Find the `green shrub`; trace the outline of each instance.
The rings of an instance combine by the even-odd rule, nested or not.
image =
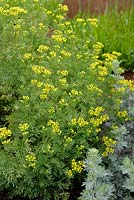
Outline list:
[[[101,154],[105,157],[114,152],[114,147],[116,143],[113,131],[117,125],[122,123],[128,119],[127,111],[121,107],[121,101],[128,89],[133,91],[133,86],[131,81],[125,81],[120,75],[123,70],[119,67],[118,56],[121,54],[116,52],[102,54],[103,45],[95,40],[94,33],[97,23],[96,19],[87,19],[77,18],[71,21],[67,21],[64,17],[64,12],[67,8],[59,5],[52,11],[45,8],[44,1],[35,1],[32,5],[27,2],[17,1],[11,1],[12,4],[3,9],[12,10],[10,7],[14,3],[27,9],[27,13],[23,10],[17,9],[14,16],[7,12],[2,11],[2,19],[7,20],[6,26],[9,34],[9,27],[13,31],[15,21],[15,30],[11,36],[16,38],[11,44],[7,37],[5,55],[9,52],[9,66],[3,58],[3,81],[7,77],[16,88],[18,98],[13,107],[12,114],[7,119],[10,123],[8,127],[0,127],[0,148],[0,187],[9,189],[12,195],[20,195],[32,198],[45,199],[68,199],[71,183],[73,186],[74,180],[82,180],[84,176],[83,170],[86,153],[88,149],[93,147],[98,148]],[[6,65],[11,68],[8,75],[6,73]],[[49,27],[51,28],[51,37],[48,37]],[[40,11],[42,14],[39,18]],[[46,23],[44,27],[44,20]],[[3,2],[3,6],[6,6]],[[19,13],[20,11],[25,13]]]

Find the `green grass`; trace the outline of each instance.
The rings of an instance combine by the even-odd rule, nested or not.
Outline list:
[[[133,9],[130,11],[122,12],[119,14],[115,11],[113,11],[111,15],[111,13],[106,13],[103,15],[98,16],[99,21],[98,23],[98,27],[95,34],[96,35],[96,39],[104,44],[104,52],[111,52],[114,50],[120,52],[121,52],[122,56],[120,58],[122,62],[121,61],[121,66],[127,70],[134,70],[134,14]]]

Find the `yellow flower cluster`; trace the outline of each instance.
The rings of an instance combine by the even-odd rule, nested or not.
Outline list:
[[[78,18],[77,17],[76,22],[80,23],[78,22],[82,23],[80,22],[84,22],[86,21],[82,18]]]
[[[36,157],[34,153],[31,153],[27,155],[26,154],[25,159],[27,163],[28,167],[32,167],[35,168],[36,164]]]
[[[27,13],[27,10],[24,9],[19,7],[10,7],[9,9],[5,9],[2,7],[0,7],[0,14],[8,16],[8,15],[11,16],[17,16],[22,13]]]
[[[25,53],[23,57],[25,60],[28,60],[32,58],[32,54],[30,53]]]
[[[62,85],[66,85],[67,83],[67,79],[65,78],[61,78],[63,79],[59,79],[59,83]]]
[[[66,70],[58,70],[57,74],[61,74],[60,75],[65,77],[66,76],[68,75],[68,71]]]
[[[59,34],[54,34],[56,35],[52,35],[51,37],[54,41],[62,43],[62,42],[66,42],[67,39]]]
[[[98,95],[102,95],[103,91],[99,88],[96,86],[92,84],[91,84],[87,86],[87,89],[91,92],[98,92]]]
[[[108,73],[108,71],[106,67],[104,66],[99,66],[101,65],[98,66],[99,72],[98,70],[98,75],[102,77],[107,75]]]
[[[29,99],[29,96],[22,96],[22,99],[26,101],[30,100]]]
[[[39,88],[43,85],[43,82],[37,81],[36,79],[32,79],[31,82],[32,84]]]
[[[78,96],[80,94],[79,91],[78,91],[74,89],[73,88],[69,94],[71,96]]]
[[[52,120],[49,120],[47,124],[47,125],[52,127],[52,132],[54,133],[58,133],[60,136],[61,132],[59,123]]]
[[[56,86],[46,83],[48,84],[45,84],[45,86],[42,91],[42,94],[40,95],[40,99],[45,100],[47,97],[49,92],[51,91],[55,91],[58,89],[54,87]]]
[[[102,111],[103,113],[104,109],[101,105],[100,107],[96,107],[96,108],[91,107],[88,112],[90,115],[99,116]]]
[[[45,27],[46,26],[42,23],[39,23],[38,26],[40,30],[44,29]]]
[[[72,142],[72,138],[70,137],[64,136],[65,142],[69,143]],[[66,146],[65,144],[64,146]]]
[[[61,50],[61,55],[65,57],[71,57],[71,53],[64,50]]]
[[[119,111],[117,114],[118,117],[121,118],[127,118],[128,120],[127,116],[128,118],[128,114],[126,110],[122,111]]]
[[[29,127],[29,124],[27,123],[20,123],[19,126],[19,128],[21,131],[22,132],[25,134],[26,134]]]
[[[129,91],[134,91],[134,80],[126,80],[122,79],[124,80],[120,80],[117,82],[125,87],[127,87],[131,90]]]
[[[37,50],[40,54],[41,53],[48,51],[49,47],[46,45],[40,45]]]
[[[94,18],[89,18],[88,17],[87,22],[90,22],[91,25],[97,27],[98,21],[98,19]]]
[[[125,87],[119,87],[119,89],[118,87],[116,91],[113,90],[113,92],[124,93],[126,91]]]
[[[107,121],[109,119],[108,115],[104,114],[106,115],[103,115],[97,118],[92,118],[90,119],[90,123],[94,125],[93,126],[97,127],[98,126],[102,124],[103,124],[103,122]]]
[[[67,173],[70,178],[73,174],[73,172],[81,173],[84,168],[84,162],[82,161],[78,161],[78,162],[74,160],[76,159],[72,159],[71,168],[71,170],[68,170]]]
[[[69,10],[67,5],[58,4],[58,10],[65,12],[69,12],[67,11]]]
[[[103,56],[104,57],[106,61],[112,61],[117,59],[119,55],[122,55],[120,53],[114,52],[112,54],[108,53],[104,53]]]
[[[10,141],[10,139],[8,139],[12,134],[11,130],[10,130],[5,127],[1,128],[0,129],[0,139],[2,142],[2,144],[8,144]]]
[[[59,101],[59,104],[64,104],[65,103],[65,99],[63,98],[62,97]]]
[[[79,117],[77,121],[78,125],[81,127],[82,127],[89,124],[87,121],[86,121],[81,117]]]
[[[92,69],[96,69],[97,66],[102,64],[103,62],[99,60],[96,61],[90,64],[90,68]]]
[[[56,15],[55,17],[60,20],[63,20],[64,18],[64,16],[60,15]]]
[[[50,107],[52,108],[48,109],[49,114],[50,113],[54,113],[55,112],[55,108],[54,107]]]
[[[82,127],[89,124],[89,122],[84,120],[84,118],[82,117],[77,118],[79,119],[74,118],[71,120],[71,124],[74,125],[78,124],[81,128]]]
[[[113,51],[112,54],[118,57],[122,55],[121,54],[120,52]]]
[[[50,57],[51,55],[54,59],[57,55],[55,51],[51,51],[50,53]]]
[[[109,153],[114,153],[113,144],[114,146],[117,142],[111,138],[110,138],[106,136],[104,136],[103,139],[102,139],[106,147],[106,148],[102,155],[105,157],[108,156]]]
[[[33,64],[32,69],[36,74],[42,74],[48,76],[46,75],[51,75],[52,74],[50,70],[49,70],[43,66],[35,65],[34,66]]]
[[[93,45],[93,49],[94,49],[96,53],[99,53],[100,51],[104,46],[101,42],[97,42],[97,43]]]

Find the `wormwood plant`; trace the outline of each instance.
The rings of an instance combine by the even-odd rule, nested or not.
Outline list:
[[[5,5],[4,1],[1,13],[3,20],[9,20],[12,29],[12,23],[16,19],[15,28],[19,26],[15,32],[16,44],[12,44],[14,52],[12,59],[9,56],[12,68],[16,62],[20,68],[24,68],[18,72],[16,67],[15,69],[21,80],[17,88],[19,96],[14,106],[12,115],[7,118],[9,125],[8,127],[4,126],[0,127],[0,178],[0,188],[6,188],[11,191],[12,195],[20,195],[43,200],[56,199],[68,199],[71,186],[75,180],[81,181],[85,175],[83,171],[85,156],[88,149],[93,147],[98,148],[101,154],[105,157],[114,152],[114,147],[116,144],[115,136],[113,131],[117,125],[122,123],[128,119],[128,114],[126,109],[121,107],[122,100],[128,88],[133,91],[133,85],[131,81],[126,81],[119,75],[123,72],[119,67],[118,57],[121,54],[114,51],[110,54],[106,53],[102,55],[102,59],[100,61],[100,52],[102,54],[103,44],[94,40],[94,31],[97,25],[97,20],[89,18],[85,19],[77,18],[72,21],[68,21],[64,18],[67,7],[60,4],[53,10],[49,10],[45,6],[43,1],[32,1],[32,5],[24,1],[10,1],[21,7],[13,8],[13,4]],[[38,16],[41,10],[46,18]],[[50,26],[52,34],[47,34]],[[43,20],[46,20],[44,25]],[[5,55],[7,56],[7,50]]]
[[[102,160],[98,150],[94,148],[95,149],[89,149],[85,163],[85,168],[87,172],[87,177],[85,183],[84,181],[85,189],[82,194],[82,196],[78,199],[83,200],[105,200],[112,199],[113,194],[114,190],[114,187],[110,181],[110,178],[111,174],[107,169],[106,171],[104,166],[101,166],[102,162]]]

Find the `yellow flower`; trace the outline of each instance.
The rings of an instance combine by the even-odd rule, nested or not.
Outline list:
[[[67,173],[68,176],[71,177],[73,176],[72,170],[68,170]]]
[[[31,82],[34,86],[35,85],[37,84],[37,80],[36,79],[32,79]]]
[[[47,125],[52,127],[52,132],[54,133],[58,133],[60,136],[61,132],[59,123],[52,120],[49,120],[47,124]]]
[[[40,97],[41,100],[43,100],[47,99],[48,95],[46,94],[41,94]]]
[[[69,10],[67,5],[58,4],[58,10],[60,10],[64,12],[68,12],[68,10]]]
[[[10,15],[15,16],[19,15],[21,13],[27,13],[27,10],[24,9],[19,7],[11,7],[5,12]]]
[[[88,18],[87,21],[90,22],[96,22],[97,24],[98,20],[97,18]]]
[[[29,124],[27,123],[20,123],[19,125],[19,129],[23,132],[27,131],[29,127]]]
[[[35,168],[36,164],[36,157],[34,153],[31,153],[27,155],[26,154],[25,159],[28,165],[28,167],[32,167]]]
[[[70,137],[64,136],[65,141],[68,143],[72,142],[72,138]]]
[[[51,38],[57,42],[61,42],[59,43],[63,42],[66,42],[67,39],[60,35],[52,35]]]
[[[105,157],[108,156],[109,153],[114,153],[114,151],[113,144],[114,146],[117,142],[111,138],[110,138],[106,136],[104,136],[103,139],[102,139],[106,147],[106,148],[102,155],[103,156]]]
[[[119,118],[124,118],[128,116],[128,115],[127,111],[123,110],[125,111],[118,112],[117,115]]]
[[[62,56],[67,57],[71,57],[71,53],[64,50],[62,50],[61,53]]]
[[[106,67],[102,66],[99,65],[98,67],[99,71],[98,72],[99,76],[106,76],[108,73],[108,71]]]
[[[70,93],[69,94],[70,96],[74,95],[78,96],[76,95],[79,95],[79,92],[76,90],[72,89]]]
[[[25,53],[23,57],[24,59],[28,60],[32,58],[32,54],[30,53]]]
[[[29,96],[22,96],[22,99],[27,101],[28,99],[29,101]]]
[[[71,121],[71,122],[72,125],[76,125],[77,123],[77,119],[75,118],[74,117]]]
[[[46,45],[40,45],[37,50],[40,54],[41,53],[48,51],[49,47]]]
[[[64,16],[60,15],[56,15],[56,18],[60,20],[64,19]]]
[[[68,71],[66,70],[58,70],[57,74],[59,74],[63,76],[67,76],[68,75]]]
[[[74,171],[80,173],[81,173],[82,169],[83,171],[84,166],[84,162],[82,161],[80,161],[76,162],[75,159],[72,159],[72,166],[71,164],[72,171]]]
[[[103,48],[104,46],[101,42],[97,42],[97,43],[93,45],[93,48],[99,50]]]
[[[124,88],[126,87],[121,87],[117,89],[117,92],[122,93],[124,93],[126,89]]]
[[[12,141],[9,139],[2,141],[2,144],[8,144]]]
[[[10,137],[12,134],[11,130],[10,130],[5,127],[1,128],[0,129],[0,139],[3,139],[1,140],[8,138],[6,137]]]
[[[81,117],[79,117],[77,121],[78,125],[81,127],[82,127],[89,124],[87,121],[86,121]]]
[[[98,61],[100,60],[96,61],[90,64],[90,68],[93,69],[95,69],[97,66],[102,64],[102,61]]]
[[[94,117],[96,118],[91,118],[89,122],[92,124],[94,124],[92,125],[96,127],[100,125],[101,125],[101,124],[109,119],[108,115],[104,114],[106,115],[99,116],[98,118]]]
[[[65,102],[65,101],[62,97],[59,102],[60,104],[64,104]]]
[[[45,28],[45,25],[43,23],[39,23],[38,25],[40,30]]]
[[[55,112],[55,108],[54,107],[50,107],[52,108],[48,109],[49,114],[50,113],[54,113]]]
[[[66,78],[61,78],[63,79],[59,79],[59,83],[62,85],[66,85],[67,82]]]
[[[55,58],[56,56],[56,52],[55,51],[51,51],[50,54],[51,56]]]
[[[82,18],[78,18],[77,17],[76,22],[84,22],[86,21]]]
[[[113,51],[112,54],[118,57],[122,55],[121,54],[120,52]]]
[[[43,77],[45,74],[45,76],[49,75],[48,76],[52,74],[50,70],[49,70],[43,66],[38,65],[34,65],[33,64],[32,69],[36,74],[43,74]]]
[[[108,53],[103,54],[103,57],[105,57],[105,60],[108,61],[112,61],[117,59],[117,55]]]
[[[122,79],[124,80],[120,80],[117,82],[125,87],[129,88],[131,90],[129,91],[134,91],[134,80],[126,80]]]
[[[90,115],[99,116],[102,111],[103,113],[104,109],[101,105],[100,107],[96,107],[95,110],[92,106],[88,112]]]
[[[87,86],[87,89],[91,92],[98,92],[98,95],[102,95],[103,91],[99,88],[96,86],[92,84],[91,84]]]

